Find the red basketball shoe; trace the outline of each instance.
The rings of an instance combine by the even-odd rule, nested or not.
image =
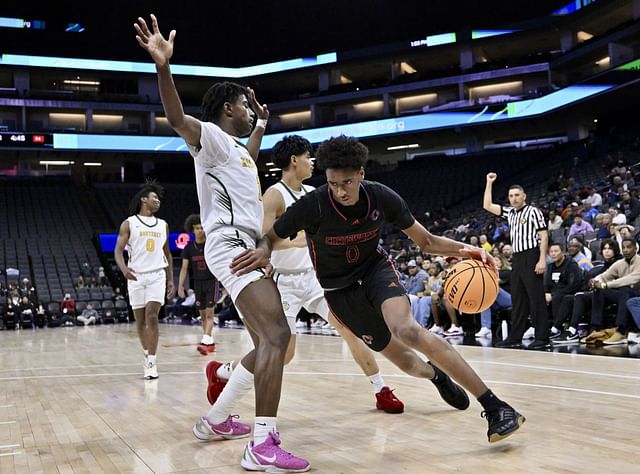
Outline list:
[[[393,391],[389,387],[385,386],[376,395],[376,408],[379,410],[383,410],[387,413],[402,413],[404,410],[404,406],[403,402],[398,399],[393,393]]]
[[[218,377],[217,372],[218,368],[224,364],[222,362],[212,361],[207,364],[206,369],[206,375],[208,383],[207,392],[207,398],[210,404],[213,405],[226,385],[227,380]]]

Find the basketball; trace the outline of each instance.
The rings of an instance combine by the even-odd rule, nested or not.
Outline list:
[[[499,285],[497,275],[486,264],[481,261],[472,259],[468,259],[455,264],[448,272],[444,285],[444,297],[458,310],[462,313],[472,314],[482,312],[491,306],[495,301],[498,293]]]

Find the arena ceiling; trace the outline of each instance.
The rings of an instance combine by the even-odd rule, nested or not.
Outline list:
[[[127,60],[146,60],[146,55],[135,42],[132,24],[137,16],[156,13],[163,31],[177,29],[175,62],[193,64],[239,66],[312,55],[330,51],[343,51],[423,38],[427,35],[480,28],[492,28],[548,16],[554,10],[566,4],[568,0],[543,1],[537,0],[518,1],[470,0],[448,2],[408,0],[286,0],[258,1],[254,0],[161,2],[145,0],[115,0],[107,2],[44,2],[26,1],[3,5],[0,9],[0,16],[45,21],[46,30],[21,30],[0,28],[1,53],[11,53]],[[79,23],[86,29],[81,33],[65,33],[67,23]]]

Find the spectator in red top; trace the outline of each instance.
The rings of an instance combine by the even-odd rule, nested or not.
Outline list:
[[[75,308],[76,302],[68,292],[64,297],[60,304],[60,309],[63,314],[72,316],[75,315]]]

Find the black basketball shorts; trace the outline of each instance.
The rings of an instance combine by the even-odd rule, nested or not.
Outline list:
[[[201,309],[207,309],[215,307],[218,293],[217,291],[218,285],[218,281],[214,279],[212,280],[194,280],[194,290],[196,298],[196,308]]]
[[[325,297],[331,310],[339,321],[359,337],[373,350],[378,352],[383,350],[390,342],[391,334],[382,314],[381,307],[382,303],[388,299],[400,296],[406,296],[406,292],[392,263],[386,260],[380,260],[369,269],[360,280],[348,287],[342,289],[325,292]]]

